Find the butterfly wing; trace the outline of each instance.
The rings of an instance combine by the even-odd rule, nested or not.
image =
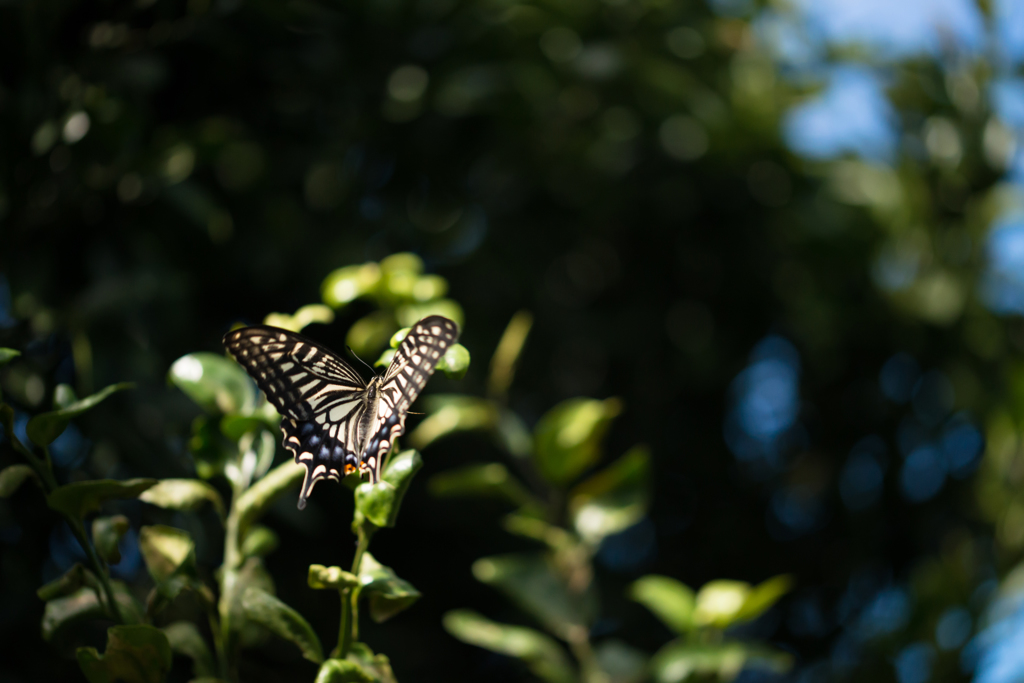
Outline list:
[[[315,483],[324,478],[338,480],[357,469],[359,464],[357,428],[360,418],[367,409],[365,381],[348,363],[330,351],[301,336],[286,330],[267,326],[252,326],[230,332],[222,340],[228,351],[246,370],[282,416],[281,428],[284,434],[284,446],[292,452],[296,461],[307,469],[298,505],[302,510]]]
[[[412,404],[426,384],[446,350],[457,341],[459,333],[458,327],[453,321],[441,316],[428,316],[412,326],[409,333],[399,345],[392,362],[382,380],[376,425],[360,460],[360,470],[370,472],[370,483],[378,481],[384,458],[396,439],[404,432],[405,419]]]

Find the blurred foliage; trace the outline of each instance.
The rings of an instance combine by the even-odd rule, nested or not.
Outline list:
[[[44,641],[10,649],[0,675],[15,680],[80,678],[77,648],[90,681],[121,672],[125,648],[148,648],[144,675],[161,675],[171,649],[170,680],[222,676],[234,644],[247,647],[236,674],[243,679],[567,680],[597,673],[629,681],[657,651],[645,674],[672,679],[733,675],[748,661],[774,662],[763,642],[792,653],[794,675],[803,680],[965,680],[1019,675],[1024,343],[1013,237],[1022,209],[1019,161],[1023,122],[999,103],[1020,88],[1015,53],[997,46],[1017,22],[1006,1],[927,4],[974,8],[943,31],[930,27],[930,48],[899,54],[886,46],[825,41],[822,31],[858,24],[832,4],[636,0],[552,5],[442,0],[354,4],[147,0],[130,4],[9,2],[0,6],[0,638],[23,643],[41,622]],[[281,612],[249,620],[240,587],[252,587],[303,614],[314,634],[337,620],[334,602],[290,578],[350,561],[336,521],[354,514],[346,496],[324,495],[302,517],[276,501],[302,469],[274,464],[277,416],[220,350],[219,338],[239,318],[298,330],[370,360],[395,334],[430,311],[470,323],[462,339],[468,348],[498,348],[486,378],[467,372],[465,393],[425,396],[425,416],[406,438],[424,460],[434,500],[407,489],[399,523],[377,539],[376,552],[409,579],[378,594],[377,615],[388,614],[388,596],[424,595],[399,623],[368,624],[344,659],[328,653],[318,672],[301,650],[269,633],[306,633]],[[794,133],[822,134],[821,120],[807,114],[828,101],[842,76],[878,89],[840,102],[839,125],[857,134],[864,105],[879,107],[888,129],[881,142],[839,145],[828,153],[795,142]],[[697,595],[726,594],[733,607],[793,587],[758,620],[706,604],[697,623]],[[362,494],[364,522],[396,523],[397,488]],[[513,622],[505,594],[552,636]],[[510,534],[493,534],[493,517],[512,506]],[[551,603],[523,588],[524,576],[553,591]],[[320,577],[316,587],[350,593],[354,583]],[[800,13],[829,12],[832,21],[805,26]],[[867,11],[896,28],[910,25],[892,12]],[[455,377],[469,358],[447,359]],[[984,50],[960,39],[974,29]]]

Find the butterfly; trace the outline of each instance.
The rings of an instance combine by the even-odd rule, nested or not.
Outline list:
[[[459,332],[457,325],[447,318],[435,315],[426,317],[414,324],[397,349],[390,365],[384,374],[375,376],[368,382],[345,360],[331,351],[296,333],[269,326],[253,326],[237,329],[225,335],[223,342],[227,350],[245,369],[281,415],[284,446],[292,452],[296,462],[307,468],[297,507],[302,510],[315,484],[324,478],[336,481],[353,472],[368,473],[370,483],[379,482],[383,460],[397,437],[403,434],[406,415],[447,349],[456,342]]]

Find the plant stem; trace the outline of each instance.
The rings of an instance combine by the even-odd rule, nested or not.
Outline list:
[[[568,642],[573,653],[580,665],[580,678],[583,683],[609,683],[609,677],[598,667],[596,656],[589,641],[589,635],[584,627],[573,627],[568,637]]]
[[[338,657],[344,659],[347,655],[353,643],[358,641],[358,601],[360,590],[359,586],[341,591],[341,610],[338,645],[336,650]],[[362,559],[368,548],[371,538],[377,527],[365,521],[361,524],[354,525],[358,541],[351,568],[351,573],[359,576],[359,569]]]
[[[109,615],[119,624],[125,623],[111,586],[107,569],[101,562],[85,532],[82,522],[76,518],[64,515],[66,520],[79,543],[85,552],[88,560],[101,584],[105,595]]]

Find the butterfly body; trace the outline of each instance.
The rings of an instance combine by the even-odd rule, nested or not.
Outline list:
[[[299,501],[299,509],[303,508],[315,483],[322,479],[338,480],[353,472],[368,473],[371,484],[379,481],[384,458],[397,437],[404,432],[404,421],[409,409],[445,352],[457,339],[458,329],[454,322],[440,316],[429,316],[415,324],[396,350],[394,359],[385,373],[366,382],[346,361],[329,350],[302,336],[286,330],[267,326],[254,326],[237,329],[224,337],[224,344],[230,354],[245,368],[281,415],[285,446],[307,470]]]

